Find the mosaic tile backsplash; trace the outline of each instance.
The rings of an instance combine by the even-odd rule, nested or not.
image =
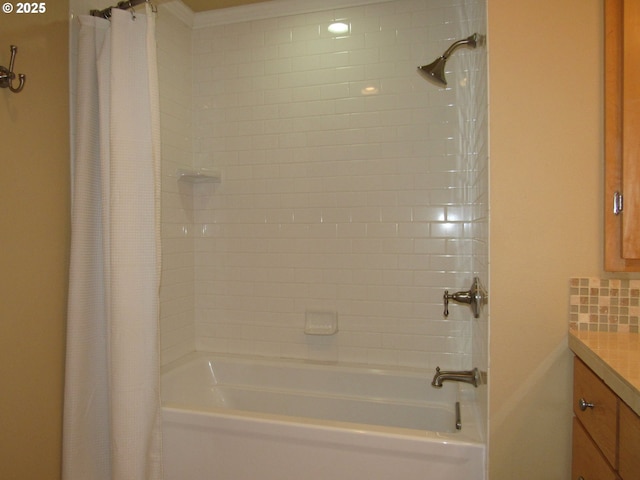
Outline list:
[[[638,328],[640,313],[640,280],[589,278],[570,278],[570,328],[581,330],[638,333]]]

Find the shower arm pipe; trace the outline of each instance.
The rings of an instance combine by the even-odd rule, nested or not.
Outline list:
[[[479,40],[479,36],[476,32],[474,34],[465,39],[460,40],[455,42],[445,51],[441,57],[446,60],[450,57],[453,52],[461,46],[468,45],[475,49]]]
[[[116,6],[110,7],[103,10],[91,10],[89,15],[109,19],[111,16],[111,12],[113,8],[121,9],[126,10],[130,9],[142,4],[147,3],[152,3],[148,0],[125,0],[118,2]]]

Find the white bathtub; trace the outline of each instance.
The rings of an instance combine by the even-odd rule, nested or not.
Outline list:
[[[485,448],[476,415],[473,386],[448,382],[441,390],[430,386],[432,372],[369,368],[307,362],[194,353],[166,367],[163,372],[163,435],[165,480],[376,480],[391,479],[484,480]],[[456,429],[456,402],[460,402],[461,430]]]

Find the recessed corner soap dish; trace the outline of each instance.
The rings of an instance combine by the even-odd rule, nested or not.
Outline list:
[[[323,311],[307,310],[305,313],[305,328],[304,333],[307,335],[333,335],[337,333],[338,329],[338,323],[337,312],[333,311]]]

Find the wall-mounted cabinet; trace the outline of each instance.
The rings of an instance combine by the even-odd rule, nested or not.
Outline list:
[[[606,271],[640,271],[640,41],[640,3],[636,0],[605,0],[605,210],[604,221],[605,239],[604,266]]]

